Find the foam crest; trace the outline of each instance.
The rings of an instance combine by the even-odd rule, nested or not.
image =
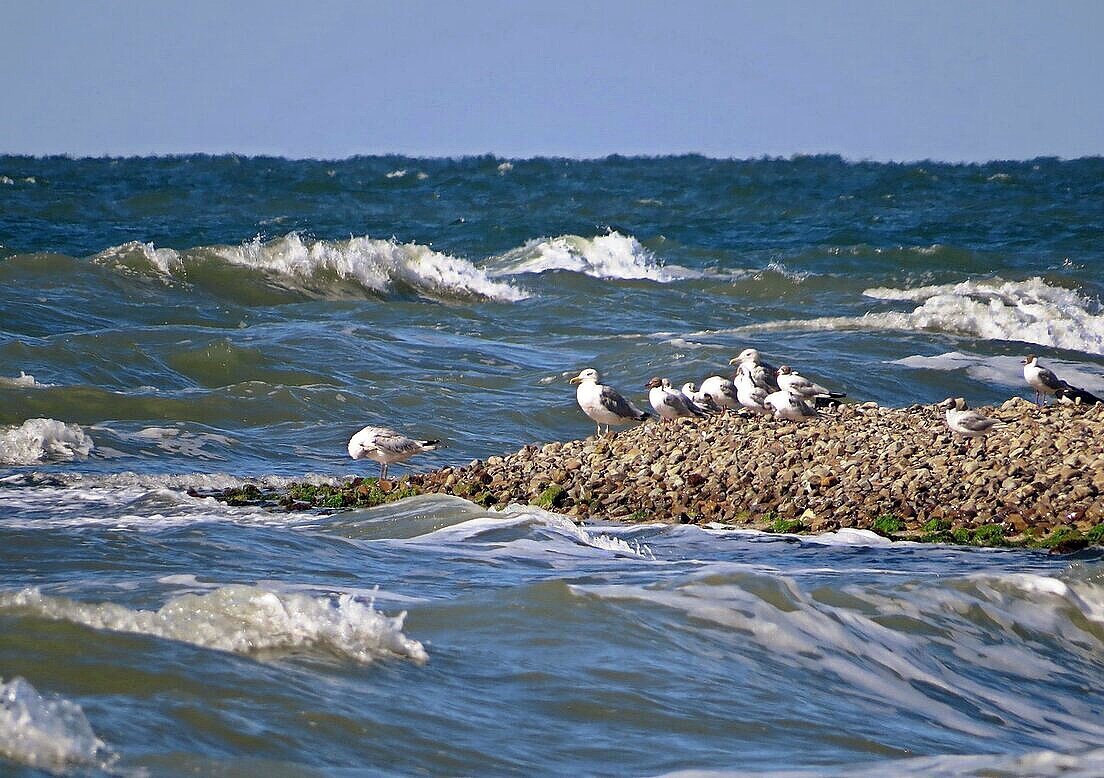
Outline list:
[[[56,774],[81,766],[97,766],[105,769],[115,758],[103,741],[97,737],[79,705],[64,699],[46,699],[24,678],[16,677],[5,683],[0,680],[0,756],[22,764]]]
[[[652,253],[635,238],[615,231],[608,234],[591,238],[569,235],[531,241],[492,260],[492,274],[496,276],[543,272],[558,270],[580,273],[603,279],[644,279],[665,283],[682,279],[700,277],[700,273],[674,265],[663,266]]]
[[[93,440],[77,425],[46,418],[27,419],[20,427],[0,427],[0,464],[11,465],[28,465],[53,461],[67,461],[86,458],[94,448]]]
[[[887,311],[871,312],[862,316],[824,317],[811,319],[776,321],[744,327],[729,331],[735,334],[766,331],[855,329],[930,332],[993,340],[1017,341],[1104,355],[1104,319],[1100,305],[1072,290],[1053,286],[1036,277],[1025,281],[968,281],[957,284],[919,287],[911,289],[874,288],[865,290],[864,295],[878,300],[913,301],[922,303],[911,312]]]
[[[97,254],[92,258],[92,262],[123,272],[133,274],[144,274],[151,269],[159,275],[168,277],[179,271],[183,266],[182,255],[175,250],[168,248],[156,248],[152,242],[131,241],[119,246],[111,247]]]
[[[86,603],[42,594],[36,588],[0,594],[0,609],[27,612],[38,617],[68,621],[94,628],[143,634],[246,655],[280,654],[300,650],[319,649],[363,663],[391,657],[404,658],[423,665],[429,657],[421,643],[406,636],[402,631],[406,612],[390,617],[375,610],[373,603],[363,603],[347,593],[334,598],[287,592],[277,592],[253,586],[229,585],[204,594],[186,594],[173,598],[156,611],[139,610],[113,603]]]

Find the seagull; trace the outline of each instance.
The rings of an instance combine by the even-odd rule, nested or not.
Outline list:
[[[947,426],[955,433],[967,439],[978,438],[984,438],[989,432],[1007,426],[1004,422],[989,418],[973,410],[968,410],[965,403],[961,398],[957,399],[947,398],[936,407],[946,408],[945,418]],[[984,439],[982,445],[984,451]]]
[[[701,385],[699,396],[709,397],[712,402],[723,410],[734,409],[740,405],[737,395],[737,391],[733,381],[718,375],[714,375],[704,380]]]
[[[686,399],[693,405],[708,414],[715,414],[723,412],[723,408],[718,405],[709,394],[698,390],[693,382],[687,382],[682,387],[681,392]]]
[[[1044,404],[1043,395],[1048,394],[1054,394],[1061,402],[1068,403],[1096,404],[1104,402],[1102,399],[1083,389],[1078,388],[1057,377],[1055,373],[1050,370],[1039,365],[1037,356],[1032,354],[1022,360],[1024,377],[1027,382],[1035,391],[1035,398],[1040,407]]]
[[[752,347],[744,350],[736,357],[731,360],[729,364],[738,366],[736,371],[746,373],[751,379],[754,385],[764,390],[768,393],[778,391],[780,387],[775,378],[777,371],[775,367],[762,361],[758,351]]]
[[[840,405],[839,400],[847,396],[843,392],[833,392],[822,386],[813,382],[799,374],[787,365],[782,365],[777,372],[777,379],[780,389],[788,392],[802,399],[813,403],[815,407],[823,407],[833,405]]]
[[[666,421],[683,417],[706,416],[707,414],[691,402],[679,391],[674,389],[667,378],[654,377],[644,386],[649,390],[649,402],[660,418]]]
[[[366,426],[354,435],[348,442],[348,453],[354,460],[369,459],[380,463],[380,480],[386,478],[388,463],[404,461],[419,453],[431,451],[441,446],[441,442],[437,440],[414,440],[390,428],[374,426]]]
[[[764,402],[769,393],[765,389],[755,386],[750,376],[744,372],[738,371],[734,377],[734,382],[737,392],[738,401],[741,406],[758,414],[768,415],[772,412],[764,406]]]
[[[613,388],[599,383],[600,377],[597,371],[591,368],[586,368],[569,381],[573,384],[578,384],[577,393],[577,400],[580,407],[587,416],[596,423],[596,437],[601,437],[601,425],[606,424],[606,434],[610,433],[610,425],[622,425],[634,420],[642,421],[651,415],[637,408]]]
[[[767,395],[762,402],[764,407],[773,413],[775,419],[780,420],[784,419],[799,422],[820,416],[816,409],[801,397],[785,390],[781,390]]]

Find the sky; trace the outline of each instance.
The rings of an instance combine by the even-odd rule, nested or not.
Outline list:
[[[586,157],[694,152],[722,158],[837,153],[851,159],[968,161],[1104,155],[1104,1],[996,2],[831,2],[654,2],[650,0],[403,2],[113,1],[0,0],[0,153],[90,156],[206,152],[337,158],[358,154],[554,156]]]

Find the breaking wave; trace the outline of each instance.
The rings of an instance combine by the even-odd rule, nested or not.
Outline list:
[[[293,233],[270,241],[255,240],[236,246],[202,247],[181,252],[171,249],[154,247],[152,243],[132,242],[105,250],[92,259],[98,263],[133,272],[151,271],[163,277],[189,279],[205,262],[214,261],[260,272],[284,287],[312,297],[349,296],[351,285],[372,294],[387,294],[402,286],[435,297],[473,297],[505,302],[515,302],[528,298],[527,292],[507,282],[495,281],[469,261],[438,252],[425,245],[361,237],[337,241],[306,239]]]
[[[649,280],[663,283],[701,276],[699,272],[675,265],[662,265],[657,258],[634,237],[615,232],[591,238],[573,235],[533,240],[490,261],[492,275],[500,276],[561,270],[579,273],[602,279]]]
[[[861,316],[823,317],[805,320],[776,321],[739,328],[739,332],[791,330],[825,330],[840,329],[925,331],[992,340],[1016,341],[1104,355],[1104,317],[1100,304],[1073,290],[1049,285],[1041,278],[1035,277],[1022,281],[984,280],[906,289],[874,288],[865,290],[864,295],[877,300],[921,302],[913,311],[874,311]]]
[[[0,610],[23,611],[42,618],[63,620],[98,629],[144,634],[246,655],[278,653],[315,648],[364,663],[391,657],[405,658],[421,665],[429,659],[423,645],[402,633],[405,612],[389,617],[349,595],[317,598],[298,593],[276,592],[253,586],[229,585],[205,594],[186,594],[173,598],[157,611],[136,610],[114,603],[87,603],[42,594],[35,588],[0,594]]]
[[[60,773],[77,766],[90,766],[107,767],[115,758],[104,742],[97,737],[79,705],[64,699],[49,699],[42,697],[32,685],[22,677],[16,677],[5,683],[0,680],[0,755],[18,763],[53,773]]]
[[[19,427],[0,427],[0,465],[27,465],[53,461],[67,461],[86,458],[94,448],[93,440],[77,425],[46,418],[35,418],[26,421]]]

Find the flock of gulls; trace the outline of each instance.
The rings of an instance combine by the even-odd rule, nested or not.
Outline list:
[[[800,422],[821,416],[822,409],[837,406],[847,394],[833,391],[804,377],[787,365],[775,367],[762,360],[758,350],[749,347],[728,363],[737,368],[731,378],[715,375],[706,378],[699,388],[691,381],[677,388],[666,377],[654,377],[647,384],[649,405],[663,424],[684,417],[703,417],[740,410],[777,419]],[[587,367],[569,381],[578,385],[576,394],[579,407],[596,425],[596,436],[611,435],[610,428],[650,418],[652,414],[639,408],[610,385],[603,384],[597,370]],[[355,434],[348,443],[348,453],[354,460],[367,459],[380,463],[380,479],[386,478],[388,465],[442,446],[438,440],[415,440],[387,427],[367,426]],[[1039,365],[1036,355],[1029,355],[1022,361],[1024,379],[1034,391],[1036,403],[1043,406],[1045,396],[1053,396],[1057,401],[1075,404],[1104,403],[1102,399],[1057,377],[1053,371]],[[947,427],[964,438],[981,438],[1006,424],[967,408],[963,399],[948,399],[937,405],[944,410]]]

